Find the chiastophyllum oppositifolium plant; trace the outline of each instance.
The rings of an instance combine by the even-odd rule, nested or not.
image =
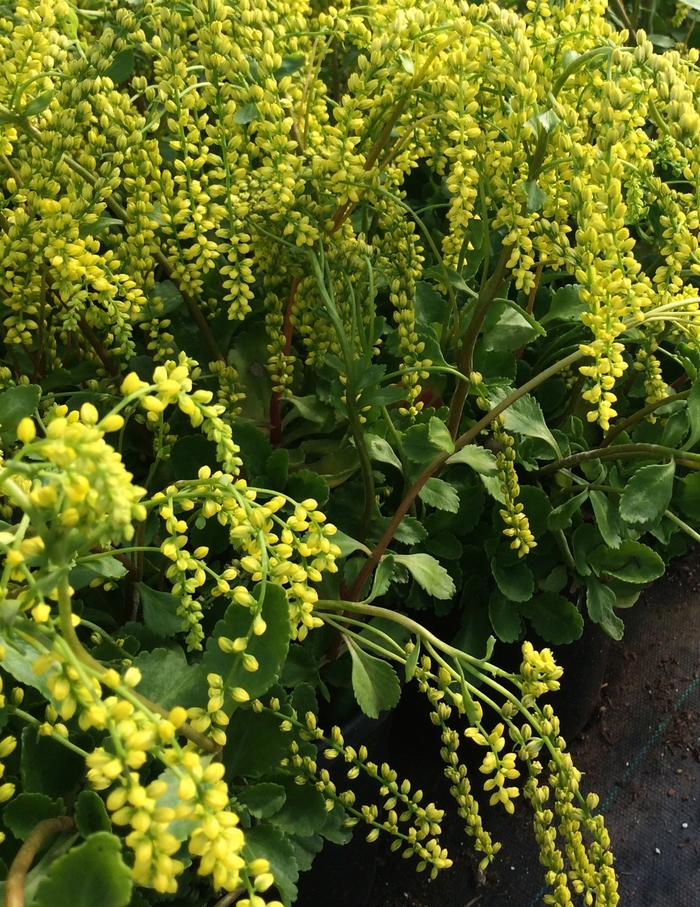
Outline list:
[[[609,840],[593,794],[584,796],[551,707],[537,702],[561,677],[550,651],[523,641],[533,630],[551,644],[574,640],[590,620],[618,639],[624,630],[619,614],[697,533],[700,517],[699,253],[700,133],[697,52],[683,47],[659,56],[642,30],[616,32],[602,3],[531,3],[520,11],[450,2],[363,5],[208,1],[121,4],[26,1],[0,7],[0,249],[3,320],[0,414],[2,521],[3,835],[6,904],[64,905],[143,905],[173,894],[185,903],[290,904],[323,839],[343,843],[357,824],[372,841],[382,832],[432,875],[451,864],[439,841],[441,811],[341,733],[351,695],[371,718],[397,704],[404,676],[428,695],[456,808],[485,868],[499,850],[481,820],[478,797],[512,813],[519,797],[529,800],[551,903],[617,904]],[[514,674],[491,661],[494,639],[522,642],[522,665]],[[459,745],[482,748],[480,782],[473,787]],[[362,773],[376,781],[376,800],[362,803],[351,782]]]

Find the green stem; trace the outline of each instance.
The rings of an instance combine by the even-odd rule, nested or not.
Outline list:
[[[570,76],[579,70],[590,60],[597,56],[612,53],[613,47],[598,47],[587,52],[576,58],[561,74],[552,87],[552,94],[555,99]]]
[[[641,457],[658,460],[659,458],[672,457],[679,463],[694,469],[700,469],[700,454],[693,454],[686,451],[679,451],[674,448],[653,444],[640,443],[634,444],[619,445],[607,448],[599,448],[581,452],[537,470],[535,475],[539,476],[550,475],[562,469],[568,469],[583,462],[594,459],[625,459],[633,457]]]
[[[669,510],[665,510],[663,515],[673,522],[697,542],[700,542],[700,534]]]
[[[71,742],[56,731],[52,731],[50,737],[65,747],[83,758],[87,758],[89,753]],[[10,712],[22,720],[38,728],[42,726],[42,722],[30,714],[21,709],[15,707],[11,707]]]
[[[72,614],[69,583],[66,571],[59,581],[58,586],[58,599],[59,621],[62,636],[66,645],[76,660],[84,666],[95,673],[99,679],[109,670],[90,655],[83,647],[77,635],[72,622]],[[164,718],[168,717],[169,711],[139,694],[124,688],[119,691],[123,697],[138,707],[144,707]],[[181,733],[205,751],[214,753],[219,751],[217,745],[186,723],[179,729]]]
[[[649,404],[617,424],[606,436],[599,447],[603,448],[608,447],[616,437],[657,409],[659,407],[688,397],[690,391],[686,391],[678,394],[668,396],[662,399]]]
[[[358,575],[350,593],[350,598],[356,601],[366,581],[380,561],[405,515],[427,481],[443,467],[451,455],[451,452],[443,451],[432,460],[407,492],[384,533]],[[481,431],[489,427],[493,420],[515,402],[558,372],[567,368],[584,355],[578,350],[553,365],[511,393],[459,438],[455,442],[455,452],[468,444],[478,436]]]

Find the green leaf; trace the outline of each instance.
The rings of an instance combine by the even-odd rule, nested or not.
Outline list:
[[[79,590],[87,586],[98,577],[110,579],[119,579],[127,574],[128,570],[121,561],[112,556],[104,556],[84,563],[79,563],[70,570],[69,577],[70,584],[75,590]]]
[[[570,497],[562,504],[552,510],[548,518],[548,528],[552,531],[559,531],[570,527],[574,515],[580,508],[587,499],[589,493],[587,489],[576,495]]]
[[[119,85],[128,79],[131,75],[134,69],[134,52],[133,48],[128,48],[117,53],[114,57],[111,64],[104,74],[112,80],[115,86]]]
[[[419,492],[419,497],[424,503],[442,510],[454,513],[459,512],[459,498],[453,486],[449,483],[443,480],[431,476],[426,482]]]
[[[382,558],[375,571],[371,591],[369,596],[366,601],[368,603],[384,595],[388,591],[390,584],[395,572],[395,561],[393,555],[387,554]]]
[[[82,836],[86,838],[98,832],[111,832],[111,822],[104,803],[101,798],[95,791],[84,789],[79,794],[75,803],[74,816],[75,823]]]
[[[297,898],[297,884],[299,872],[293,846],[284,834],[280,830],[269,825],[260,824],[246,829],[243,855],[248,863],[258,859],[264,859],[268,861],[275,880],[275,886],[281,897],[285,907],[289,907]]]
[[[215,625],[213,637],[208,639],[203,662],[207,673],[213,672],[223,676],[226,690],[236,687],[246,689],[251,699],[259,697],[268,690],[278,677],[287,654],[291,632],[288,603],[284,590],[278,585],[267,583],[262,607],[262,616],[267,625],[266,632],[259,637],[251,633],[246,653],[255,657],[259,665],[258,670],[251,673],[243,667],[243,653],[225,653],[220,649],[217,641],[220,635],[232,640],[249,635],[253,619],[250,610],[234,603],[227,608],[224,618]],[[262,584],[258,584],[253,591],[253,596],[259,600],[262,590]]]
[[[143,611],[144,623],[150,630],[162,637],[174,636],[183,629],[183,618],[175,613],[180,605],[180,599],[172,594],[154,590],[141,582],[136,587],[140,595]]]
[[[44,820],[64,815],[65,811],[64,801],[60,798],[55,801],[43,794],[22,792],[13,798],[4,808],[2,816],[3,823],[13,834],[18,839],[25,840],[37,825]]]
[[[0,395],[0,435],[5,442],[10,443],[16,440],[15,430],[22,419],[33,415],[37,408],[42,392],[40,385],[20,385],[4,390]]]
[[[84,844],[73,849],[53,863],[46,877],[38,887],[35,902],[36,907],[126,907],[130,902],[132,890],[131,870],[124,862],[121,855],[121,842],[119,838],[106,832],[99,832],[90,836]]]
[[[461,543],[453,533],[446,530],[442,530],[427,540],[424,546],[428,552],[444,560],[459,560],[463,552],[463,547]]]
[[[621,530],[619,518],[617,501],[613,500],[602,492],[593,490],[589,493],[591,502],[596,520],[596,524],[604,541],[612,548],[618,548],[621,542]]]
[[[432,459],[441,452],[440,448],[429,440],[429,426],[423,422],[412,426],[403,434],[403,446],[406,457],[413,462],[420,464],[426,463]]]
[[[369,388],[363,392],[360,401],[360,406],[388,406],[402,401],[406,399],[406,391],[401,387],[388,386],[386,387],[373,387]]]
[[[522,619],[518,610],[511,600],[508,599],[496,588],[490,596],[489,605],[489,616],[495,634],[502,641],[508,643],[514,642],[519,639],[523,629]]]
[[[237,799],[245,806],[252,815],[258,818],[267,818],[279,811],[286,801],[286,791],[282,785],[269,782],[247,785],[242,792],[236,794]]]
[[[393,555],[395,561],[406,567],[419,585],[426,591],[438,599],[448,600],[454,597],[456,590],[453,580],[445,568],[432,556],[422,553],[403,555]]]
[[[190,480],[196,476],[201,466],[209,466],[213,471],[218,468],[216,444],[199,432],[195,434],[181,436],[173,446],[170,455],[170,462],[176,480]]]
[[[586,601],[588,613],[591,620],[600,625],[613,639],[621,640],[624,630],[624,622],[613,612],[616,601],[616,596],[613,590],[603,584],[593,576],[589,576],[586,581]]]
[[[437,322],[442,323],[444,319],[447,303],[443,296],[436,291],[431,285],[424,281],[419,281],[416,285],[416,289],[414,301],[414,307],[416,320],[423,324],[430,324]]]
[[[227,770],[227,778],[252,777],[260,777],[277,768],[288,753],[288,747],[291,741],[289,733],[283,733],[280,729],[280,719],[274,715],[266,712],[258,714],[251,710],[238,709],[234,713],[227,728],[227,743],[223,750],[222,758]]]
[[[328,501],[330,490],[328,485],[324,479],[315,472],[306,469],[302,469],[289,476],[286,491],[289,496],[295,500],[300,501],[310,498],[314,498],[319,503],[319,508],[323,508],[324,504]]]
[[[544,592],[533,597],[527,604],[527,615],[537,633],[547,641],[553,644],[562,644],[569,643],[579,638],[583,631],[584,621],[582,616],[574,604],[562,596],[548,592]]]
[[[2,663],[2,668],[23,684],[35,688],[51,703],[55,704],[47,682],[48,678],[56,669],[37,675],[32,670],[32,664],[36,657],[36,649],[26,637],[14,632],[7,640],[5,644],[6,651]],[[42,634],[33,631],[32,636],[36,639],[40,640],[47,650],[51,648],[51,642]]]
[[[298,644],[291,644],[281,673],[280,682],[284,687],[294,687],[301,683],[308,682],[317,685],[319,676],[319,659],[307,648]]]
[[[79,237],[82,239],[98,236],[106,230],[113,226],[123,227],[123,222],[119,219],[103,215],[99,217],[94,223],[82,223],[79,229]],[[41,383],[46,391],[46,381]]]
[[[481,475],[494,477],[498,475],[498,470],[495,456],[492,452],[476,444],[470,444],[464,446],[447,460],[447,465],[451,465],[459,463],[468,465],[476,472]]]
[[[352,637],[346,636],[345,641],[352,659],[352,682],[354,695],[362,711],[371,718],[377,718],[380,712],[392,708],[398,703],[400,696],[400,684],[395,671],[387,662],[370,654],[360,647]]]
[[[620,515],[626,523],[645,526],[659,522],[664,512],[668,507],[672,496],[675,471],[675,460],[671,459],[668,464],[652,465],[639,468],[628,481],[622,494],[620,502]]]
[[[34,98],[26,107],[23,112],[23,116],[26,117],[36,116],[45,110],[51,103],[56,93],[56,90],[49,90]]]
[[[539,438],[547,443],[556,454],[557,459],[561,459],[561,451],[547,424],[539,404],[532,395],[526,394],[519,398],[504,411],[505,428],[509,431],[518,433],[528,437]],[[501,402],[513,390],[508,388],[492,387],[490,393],[492,407]]]
[[[559,123],[560,119],[556,112],[552,109],[550,109],[535,115],[533,119],[535,119],[539,127],[547,134],[551,132]]]
[[[149,301],[146,308],[148,314],[155,318],[162,317],[171,313],[176,310],[183,304],[184,300],[182,294],[176,284],[170,280],[166,280],[161,282],[156,282],[152,291],[149,297]],[[156,308],[155,301],[157,299],[160,301]]]
[[[331,408],[322,403],[316,395],[309,395],[302,397],[290,396],[284,400],[293,404],[304,419],[319,424],[323,424],[328,421],[332,413]]]
[[[525,192],[527,209],[528,213],[532,213],[539,212],[544,206],[547,200],[547,195],[535,181],[523,182],[523,188]]]
[[[684,477],[678,482],[677,491],[677,504],[686,516],[694,520],[700,521],[700,472],[694,472],[689,475]]]
[[[601,543],[602,535],[595,526],[589,523],[583,522],[576,529],[573,535],[572,542],[572,547],[575,564],[575,569],[580,576],[587,576],[591,574],[591,570],[588,562],[588,558],[591,551],[598,547]]]
[[[418,519],[408,516],[404,516],[401,521],[394,535],[395,539],[403,544],[412,545],[420,543],[426,538],[428,534],[422,523]],[[335,543],[335,535],[333,539]]]
[[[178,705],[187,708],[204,706],[206,702],[206,674],[201,664],[189,665],[181,647],[174,646],[170,648],[161,648],[140,652],[133,660],[133,666],[138,668],[143,676],[136,690],[142,695],[165,708],[170,709]]]
[[[491,561],[491,570],[498,587],[503,595],[511,601],[524,602],[530,599],[534,590],[534,578],[531,570],[523,560],[517,558],[517,554],[508,547],[501,544],[495,556]]]
[[[421,639],[418,635],[414,642],[413,648],[405,663],[405,679],[407,683],[413,679],[417,666],[421,648]]]
[[[642,585],[661,577],[665,571],[665,566],[661,557],[649,547],[637,541],[623,541],[618,549],[612,549],[602,545],[590,554],[589,562],[598,576],[603,575],[608,575],[628,583]]]
[[[436,417],[431,417],[429,424],[429,438],[430,442],[440,449],[449,453],[453,452],[455,448],[454,442],[447,427],[444,422]]]
[[[491,306],[484,322],[483,335],[483,342],[485,350],[493,350],[498,352],[513,351],[529,343],[539,334],[545,333],[538,323],[521,308],[508,300],[502,300]]]
[[[568,573],[565,564],[558,564],[543,578],[538,581],[540,591],[558,593],[564,589],[568,582]]]
[[[402,469],[402,464],[389,443],[384,439],[372,434],[365,434],[365,440],[370,458],[377,461],[386,463],[396,467],[400,472]]]
[[[286,796],[284,806],[268,821],[286,833],[307,837],[321,832],[326,822],[325,797],[311,784],[301,785],[297,784],[294,776],[280,774],[273,777],[275,781],[284,787]]]
[[[559,288],[553,295],[549,310],[539,321],[542,325],[555,320],[566,322],[579,322],[583,312],[588,311],[588,306],[580,300],[581,285],[574,284]]]
[[[414,62],[410,55],[404,52],[399,53],[399,58],[402,66],[405,71],[411,75],[413,75],[415,71]]]
[[[447,266],[433,266],[423,271],[423,277],[435,280],[442,285],[448,283],[452,285],[455,289],[468,292],[470,288],[460,274],[454,269]]]
[[[53,800],[65,796],[78,784],[82,781],[86,771],[85,761],[80,755],[69,750],[50,737],[40,736],[34,726],[23,728],[21,740],[20,773],[23,791],[45,794]],[[83,743],[72,736],[76,743]]]
[[[364,544],[349,536],[339,530],[337,530],[333,537],[333,544],[337,545],[341,550],[340,557],[345,557],[357,550],[363,550],[367,555],[371,554],[370,550]]]
[[[259,116],[259,111],[257,105],[254,103],[249,103],[237,111],[234,117],[234,121],[236,125],[246,125],[251,122]]]
[[[283,57],[281,65],[274,73],[274,78],[278,81],[285,77],[294,73],[304,66],[306,59],[304,53],[297,53]]]

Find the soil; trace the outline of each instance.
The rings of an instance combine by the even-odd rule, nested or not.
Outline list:
[[[627,626],[623,640],[611,647],[598,703],[589,722],[569,746],[574,762],[584,774],[582,789],[598,793],[611,837],[619,883],[620,907],[700,907],[700,546],[676,564],[644,594],[633,608],[621,613]],[[469,839],[451,808],[450,797],[438,761],[425,758],[425,752],[438,752],[433,727],[416,719],[407,735],[395,735],[389,762],[423,788],[426,802],[433,800],[448,811],[443,824],[442,840],[455,864],[434,881],[414,871],[414,862],[381,849],[369,907],[538,907],[543,904],[543,872],[532,833],[528,804],[520,802],[513,818],[485,804],[481,810],[486,826],[504,846],[487,873],[480,873]]]

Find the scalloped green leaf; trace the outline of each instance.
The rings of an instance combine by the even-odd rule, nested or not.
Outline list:
[[[99,832],[90,836],[84,844],[73,849],[53,863],[46,877],[38,887],[35,899],[35,907],[127,907],[131,899],[133,882],[130,869],[123,860],[121,854],[121,840],[115,835],[105,832]]]
[[[619,516],[619,506],[617,501],[613,500],[603,492],[593,490],[589,494],[596,521],[596,525],[604,541],[612,548],[618,548],[621,542],[621,530]]]
[[[143,612],[143,616],[146,627],[161,637],[171,637],[182,631],[183,618],[176,613],[177,609],[180,605],[180,599],[174,595],[152,589],[142,582],[136,586],[140,596]]]
[[[579,638],[583,631],[584,622],[583,617],[574,604],[562,596],[552,593],[544,592],[534,596],[527,604],[527,614],[535,631],[548,642],[555,644],[567,644]]]
[[[612,549],[602,545],[589,554],[589,562],[598,575],[608,575],[627,583],[642,585],[660,577],[665,571],[665,565],[660,555],[647,546],[639,542],[628,540],[622,542],[618,549]]]
[[[453,485],[441,479],[431,477],[425,483],[419,492],[419,497],[423,502],[440,510],[456,513],[459,511],[459,497]]]
[[[506,598],[499,589],[494,589],[490,597],[488,609],[491,622],[494,632],[501,641],[508,643],[514,642],[519,639],[523,629],[521,614],[513,602]]]
[[[2,816],[3,823],[13,834],[18,839],[25,840],[37,825],[44,820],[61,816],[65,814],[65,808],[63,799],[59,798],[55,800],[43,794],[22,792],[15,796],[4,808]]]
[[[269,862],[271,871],[275,879],[275,886],[279,893],[285,907],[290,907],[297,897],[297,883],[299,875],[299,869],[294,847],[285,834],[279,829],[269,825],[261,824],[246,830],[243,854],[247,862],[262,858]]]
[[[446,569],[433,557],[424,553],[417,553],[405,555],[393,555],[395,561],[405,566],[419,585],[428,593],[439,599],[448,600],[454,597],[456,590],[454,582]]]
[[[645,466],[638,469],[626,484],[620,500],[620,515],[627,524],[648,527],[660,521],[671,500],[675,473],[675,460],[671,459],[670,463]]]
[[[345,640],[352,659],[352,683],[354,695],[362,711],[371,718],[377,718],[380,712],[393,708],[398,702],[400,697],[400,683],[395,671],[387,662],[370,654],[363,649],[350,637],[346,636]]]
[[[498,475],[498,471],[496,459],[492,452],[476,444],[470,444],[463,447],[451,456],[447,461],[447,465],[451,465],[459,463],[468,465],[476,472],[481,475],[493,477]]]
[[[266,631],[260,637],[250,633],[253,617],[250,609],[234,603],[227,608],[224,618],[215,625],[213,637],[208,638],[203,664],[207,673],[213,672],[223,676],[225,690],[237,687],[245,689],[252,699],[263,695],[278,678],[288,651],[291,632],[288,603],[284,590],[278,585],[266,583],[262,608],[262,616],[267,625]],[[218,638],[222,636],[232,640],[250,635],[246,653],[257,658],[259,668],[252,673],[243,667],[243,653],[223,653],[218,644]],[[263,591],[262,584],[258,584],[253,591],[253,595],[258,601]]]
[[[599,624],[613,639],[618,640],[622,638],[624,630],[624,622],[614,613],[614,608],[617,598],[614,591],[593,576],[589,576],[586,581],[586,603],[589,616],[594,622]]]
[[[150,651],[140,652],[133,660],[133,666],[140,670],[142,678],[136,689],[142,695],[165,708],[169,709],[179,705],[185,708],[205,706],[207,687],[205,672],[201,664],[188,665],[184,651],[178,645],[170,648],[157,648]]]
[[[236,798],[245,806],[252,815],[258,818],[268,818],[280,810],[286,801],[286,791],[282,785],[270,782],[264,782],[257,784],[247,785],[244,789],[236,794]]]
[[[79,794],[76,800],[74,811],[74,821],[83,838],[87,838],[92,835],[101,832],[111,832],[111,822],[104,803],[100,796],[94,791],[85,788]]]
[[[15,430],[22,419],[33,415],[37,408],[42,392],[40,385],[20,385],[6,389],[0,395],[0,437],[6,442],[14,442],[16,438]]]

